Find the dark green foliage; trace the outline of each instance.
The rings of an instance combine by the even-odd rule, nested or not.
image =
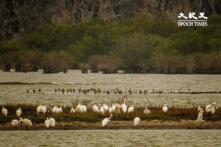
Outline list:
[[[204,27],[178,27],[176,23],[170,21],[160,20],[156,17],[147,15],[139,15],[134,17],[110,22],[95,18],[87,21],[72,25],[62,24],[46,24],[38,27],[30,33],[28,33],[21,39],[13,41],[4,41],[0,42],[0,65],[2,69],[7,71],[14,67],[19,71],[25,71],[34,70],[41,68],[45,69],[46,73],[53,73],[65,70],[69,68],[92,69],[96,72],[101,70],[105,73],[110,73],[117,72],[117,68],[126,70],[126,72],[147,73],[221,73],[220,63],[221,63],[220,55],[221,45],[221,18],[218,14],[208,18],[208,26]],[[24,60],[29,53],[33,54],[35,51],[39,57],[35,56],[30,56],[28,60]],[[119,61],[118,65],[114,67],[115,63],[107,64],[112,59]],[[56,61],[62,64],[55,70]],[[95,59],[98,60],[91,63],[91,59]],[[46,63],[47,67],[39,63]]]

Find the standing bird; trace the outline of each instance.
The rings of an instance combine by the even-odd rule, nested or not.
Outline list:
[[[71,113],[75,113],[75,110],[72,106],[70,112]]]
[[[17,117],[20,117],[22,113],[22,109],[20,107],[16,112]]]
[[[162,109],[165,114],[168,110],[168,108],[166,104],[164,104],[164,107],[163,105]]]
[[[213,104],[209,105],[207,105],[205,109],[207,113],[215,114],[213,113],[215,113],[215,109],[214,106],[216,103],[215,101]]]
[[[202,108],[198,107],[198,111],[199,111],[197,118],[197,122],[199,126],[203,121],[203,116],[204,110]]]
[[[25,124],[27,129],[32,126],[32,122],[28,119],[26,119],[20,118],[19,123],[21,123],[21,127],[23,122]]]
[[[136,128],[140,122],[140,118],[138,117],[137,116],[134,120],[134,124],[135,130]]]
[[[127,111],[126,98],[125,96],[124,101],[124,102],[121,106],[122,111],[125,113],[127,112]]]
[[[92,109],[93,111],[94,112],[100,113],[99,112],[99,107],[97,105],[93,105]]]
[[[29,90],[27,88],[26,92],[29,93]]]
[[[47,130],[50,126],[50,121],[48,117],[47,118],[45,121],[45,125]]]
[[[8,114],[8,110],[6,108],[2,107],[2,114],[5,116],[9,115]]]
[[[107,118],[103,119],[102,124],[102,130],[103,128],[107,129],[107,125],[108,126],[110,121],[113,116],[113,114],[111,114],[109,118]]]
[[[54,118],[50,118],[50,126],[55,127],[56,122]]]
[[[16,127],[18,124],[19,123],[17,119],[13,119],[15,120],[12,120],[11,125],[12,127]]]
[[[151,111],[149,108],[149,104],[146,104],[146,106],[143,112],[144,112],[144,114],[148,115],[149,113],[150,115]]]
[[[134,108],[132,104],[128,109],[128,113],[130,113],[134,112]]]

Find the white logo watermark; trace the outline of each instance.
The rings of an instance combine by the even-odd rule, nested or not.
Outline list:
[[[195,12],[189,12],[189,13],[188,17],[184,15],[185,14],[181,12],[178,16],[179,20],[178,21],[178,26],[207,26],[207,21],[208,17],[204,16],[204,12],[200,12],[198,17],[195,16]]]

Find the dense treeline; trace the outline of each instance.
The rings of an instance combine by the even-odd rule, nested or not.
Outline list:
[[[119,69],[123,69],[128,72],[145,73],[221,73],[221,15],[213,15],[208,18],[208,26],[204,27],[178,27],[175,18],[181,10],[177,8],[182,5],[171,1],[150,1],[150,8],[148,9],[148,1],[142,1],[122,0],[117,2],[113,0],[105,1],[91,1],[87,3],[84,1],[68,1],[63,0],[38,2],[31,1],[7,0],[1,2],[0,6],[3,7],[3,3],[7,6],[7,10],[2,8],[1,13],[1,18],[6,23],[1,23],[2,30],[0,46],[0,65],[2,69],[7,71],[14,67],[18,71],[30,71],[42,68],[47,73],[51,73],[61,71],[65,71],[70,68],[78,68],[85,72],[90,69],[95,72],[100,71],[107,73],[115,73]],[[202,10],[208,14],[219,14],[218,6],[214,5],[219,1],[207,1],[207,6],[205,1],[201,6],[194,1],[192,3],[184,1],[182,9],[187,12],[193,11],[198,12]],[[172,5],[175,17],[171,18],[164,14],[173,14],[168,12]],[[114,19],[110,19],[110,10],[113,10]],[[160,8],[170,3],[164,11]],[[186,5],[196,6],[189,10]],[[4,14],[9,9],[10,17],[6,19],[9,15]],[[29,11],[34,14],[28,14],[28,8],[34,9]],[[58,13],[58,7],[54,6],[61,6]],[[12,22],[12,24],[4,25],[7,23]],[[131,5],[126,2],[133,2]],[[129,11],[129,6],[133,9]],[[135,6],[139,6],[137,11]],[[146,11],[143,13],[144,7]]]

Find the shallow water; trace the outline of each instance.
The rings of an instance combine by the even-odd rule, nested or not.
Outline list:
[[[26,104],[40,104],[63,105],[63,106],[70,105],[72,100],[79,99],[91,99],[91,105],[95,103],[101,103],[103,102],[108,103],[112,100],[122,98],[126,95],[129,101],[135,105],[141,105],[146,102],[153,106],[159,106],[166,103],[170,106],[190,106],[191,104],[200,105],[204,105],[212,103],[216,100],[218,108],[221,104],[220,94],[164,94],[148,94],[146,95],[137,93],[130,95],[128,93],[118,94],[111,93],[109,95],[105,93],[98,94],[90,93],[86,95],[77,92],[73,93],[58,94],[53,91],[57,88],[66,89],[71,88],[76,90],[81,89],[99,88],[102,90],[117,89],[125,91],[132,90],[163,90],[168,89],[177,90],[182,87],[185,91],[189,88],[193,91],[221,91],[221,75],[183,75],[179,74],[175,75],[157,74],[94,74],[96,73],[88,74],[82,74],[78,71],[71,71],[65,74],[64,73],[52,74],[43,74],[39,72],[34,72],[22,73],[18,72],[14,73],[4,72],[0,72],[0,82],[14,82],[37,83],[32,85],[0,85],[0,104],[10,103],[15,104],[19,103]],[[38,90],[40,87],[42,91],[41,93],[33,93],[32,90],[34,89]],[[29,94],[25,93],[27,89],[31,90]],[[39,84],[43,82],[52,83],[50,84]]]
[[[69,130],[67,131],[5,131],[0,133],[0,146],[53,146],[86,146],[90,147],[115,146],[123,147],[134,146],[167,146],[165,147],[176,146],[182,147],[191,146],[209,146],[218,147],[221,145],[221,141],[220,130],[109,130],[105,131],[97,130]]]

